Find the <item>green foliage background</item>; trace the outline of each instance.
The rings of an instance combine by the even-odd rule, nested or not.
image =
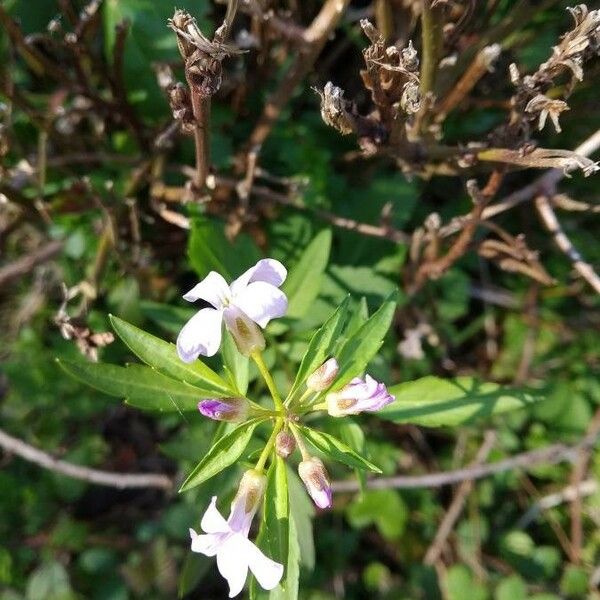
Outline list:
[[[243,232],[231,242],[223,220],[189,205],[190,235],[152,217],[142,222],[141,258],[137,272],[124,271],[117,255],[111,255],[87,320],[93,331],[110,331],[109,312],[169,340],[193,312],[179,296],[212,268],[233,277],[266,254],[297,270],[284,289],[293,298],[288,316],[266,331],[271,344],[265,356],[279,384],[289,386],[312,333],[350,293],[360,303],[356,327],[399,287],[400,312],[368,372],[391,385],[427,376],[462,376],[511,384],[518,380],[524,345],[533,334],[534,355],[524,384],[547,398],[532,408],[498,416],[482,415],[452,429],[410,414],[407,425],[393,425],[363,416],[364,439],[349,425],[335,435],[363,446],[385,475],[451,470],[472,459],[487,427],[499,434],[490,461],[560,441],[573,443],[583,435],[600,404],[599,298],[572,288],[569,263],[524,206],[516,215],[532,247],[539,248],[545,268],[561,283],[541,290],[523,277],[485,266],[471,253],[414,299],[405,294],[400,276],[408,250],[404,246],[328,226],[308,211],[280,208],[268,218],[260,214],[257,231]],[[583,500],[584,540],[580,565],[568,562],[570,518],[568,502],[543,511],[523,528],[519,521],[534,502],[569,485],[572,467],[569,463],[503,473],[477,482],[437,569],[423,565],[423,557],[452,498],[451,489],[378,490],[336,495],[334,510],[316,516],[309,502],[291,506],[299,536],[301,598],[316,600],[334,598],[548,600],[562,598],[597,598],[600,545],[600,490]],[[50,168],[42,194],[54,208],[49,237],[65,240],[64,250],[52,264],[0,291],[0,420],[5,430],[68,461],[109,470],[189,473],[206,451],[219,428],[193,412],[144,413],[65,376],[53,359],[82,360],[73,343],[63,339],[51,321],[61,301],[59,281],[73,285],[87,277],[97,252],[103,211],[73,197],[73,183],[85,175],[105,206],[118,212],[134,163],[144,151],[126,128],[112,127],[103,138],[102,152],[131,158],[131,164],[109,161],[92,167]],[[188,527],[196,525],[212,494],[231,499],[240,472],[226,472],[183,494],[169,496],[154,490],[125,491],[89,486],[6,455],[0,464],[0,600],[43,600],[155,598],[222,598],[227,593],[210,560],[189,553]],[[300,182],[304,205],[375,224],[389,202],[391,225],[411,232],[435,209],[444,221],[469,210],[469,200],[458,181],[438,176],[428,181],[405,177],[387,164],[375,162],[357,170],[339,159],[355,145],[326,127],[320,119],[317,98],[306,84],[299,89],[265,146],[260,165],[270,173]],[[130,102],[147,125],[169,122],[169,109],[150,66],[156,61],[178,61],[175,36],[164,26],[174,7],[164,0],[104,0],[99,54],[111,61],[115,27],[124,17],[132,23],[123,62]],[[233,153],[246,139],[268,89],[251,93],[243,117],[217,98],[214,103],[212,128],[215,169],[231,171]],[[526,70],[537,67],[569,23],[562,2],[539,12],[516,35],[510,56]],[[545,135],[545,147],[572,147],[600,126],[595,69],[573,97],[571,111],[562,117],[563,133]],[[504,118],[499,110],[474,108],[448,118],[445,139],[463,143],[490,130]],[[11,53],[5,35],[0,41],[14,80],[35,108],[44,106],[54,84],[37,78]],[[595,214],[567,213],[562,225],[590,263],[600,263]],[[8,0],[4,5],[28,33],[42,31],[59,10],[53,1]],[[12,167],[35,150],[38,126],[25,111],[13,111],[14,144],[5,160]],[[423,340],[423,358],[405,359],[396,350],[406,328],[422,320],[437,334]],[[592,202],[600,190],[598,182],[575,177],[562,187],[577,200]],[[219,10],[207,1],[181,0],[177,7],[189,9],[209,31]],[[505,305],[483,304],[475,292],[484,278],[512,299]],[[263,391],[254,367],[231,365],[236,385]],[[29,247],[26,235],[9,237],[2,246],[2,260],[8,263]],[[102,360],[116,364],[131,362],[134,355],[117,341],[102,351]],[[496,320],[498,352],[492,361],[486,356],[486,320]],[[179,164],[193,164],[192,146],[186,139],[173,152]],[[352,53],[358,57],[363,41],[345,24],[343,30]],[[588,479],[600,478],[600,451],[591,452]],[[339,63],[332,71],[345,81],[359,76]],[[532,173],[511,174],[513,188],[532,180]],[[331,464],[333,479],[347,478],[347,469]],[[532,293],[537,297],[534,327],[528,309]],[[21,190],[30,202],[37,196],[34,184]],[[136,198],[143,212],[147,196],[143,189]],[[158,394],[153,398],[163,409],[169,402]],[[311,83],[322,85],[318,65]],[[500,2],[500,11],[509,11],[511,2]],[[81,139],[82,152],[95,144]],[[174,172],[173,183],[183,183],[182,175]],[[300,484],[289,471],[290,486]]]

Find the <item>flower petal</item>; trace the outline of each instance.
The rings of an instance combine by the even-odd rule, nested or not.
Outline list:
[[[191,544],[191,550],[194,552],[203,554],[209,557],[215,556],[218,552],[225,538],[224,534],[214,534],[198,535],[193,529],[189,529],[192,541]]]
[[[222,330],[221,332],[222,316],[222,312],[211,308],[206,308],[201,310],[184,325],[177,338],[177,349],[180,359],[185,362],[189,363],[196,359],[199,355],[208,356],[213,356],[218,350],[221,342]]]
[[[230,531],[230,529],[225,518],[221,515],[216,506],[217,497],[213,496],[210,503],[203,516],[201,522],[201,527],[203,531],[209,534],[222,533],[226,533]]]
[[[288,303],[287,298],[283,292],[272,284],[258,281],[251,283],[235,296],[234,302],[244,313],[263,328],[267,325],[270,319],[283,316],[287,310]]]
[[[271,590],[277,586],[283,575],[284,569],[283,565],[274,561],[266,556],[254,543],[249,540],[245,540],[246,544],[246,551],[248,558],[249,568],[256,578],[261,587],[266,590]]]
[[[256,265],[247,270],[231,284],[231,290],[233,295],[240,293],[249,283],[261,281],[270,284],[276,287],[280,286],[286,278],[287,274],[286,268],[278,261],[274,259],[268,258],[257,261]]]
[[[231,295],[230,289],[225,280],[219,273],[212,271],[193,288],[183,296],[186,301],[191,302],[202,299],[208,302],[214,307],[218,309],[222,308],[225,300],[229,299]]]
[[[217,554],[217,566],[220,573],[227,581],[229,585],[229,597],[232,598],[237,595],[242,591],[247,576],[249,559],[246,542],[248,542],[247,538],[239,534],[233,534],[221,546]]]

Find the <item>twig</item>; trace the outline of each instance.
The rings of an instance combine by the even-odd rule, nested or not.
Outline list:
[[[160,474],[125,474],[88,468],[57,459],[46,453],[0,430],[0,445],[3,449],[39,466],[57,473],[76,479],[100,485],[122,489],[129,488],[157,488],[165,490],[171,490],[174,484],[168,476]]]
[[[253,185],[250,191],[252,195],[283,205],[302,211],[310,212],[319,218],[339,228],[345,229],[369,236],[388,240],[397,243],[408,243],[410,240],[410,236],[404,232],[393,228],[373,225],[357,221],[349,218],[343,217],[322,209],[309,207],[306,206],[299,201],[288,194],[276,192],[265,186]],[[219,176],[216,179],[216,184],[226,187],[235,188],[236,183],[232,180]]]
[[[429,565],[434,565],[439,559],[446,541],[458,519],[463,509],[465,501],[473,489],[474,485],[474,480],[464,480],[460,485],[437,531],[434,539],[427,551],[424,558],[424,564]],[[484,441],[478,451],[472,466],[480,465],[485,462],[496,441],[496,434],[492,430],[485,433]]]
[[[570,485],[558,492],[543,497],[530,507],[517,522],[515,526],[516,529],[524,529],[530,525],[538,516],[542,512],[561,505],[566,502],[573,502],[576,497],[585,497],[595,494],[600,488],[600,484],[594,479],[588,479],[580,482],[577,486]]]
[[[12,281],[28,273],[38,265],[50,260],[60,252],[63,246],[63,241],[51,241],[51,242],[29,254],[18,259],[0,269],[0,289]]]
[[[257,158],[265,141],[269,135],[281,112],[290,99],[296,87],[309,72],[331,33],[336,27],[350,0],[327,0],[311,24],[304,32],[303,37],[306,43],[306,47],[300,50],[278,87],[267,102],[259,119],[248,141],[249,150],[247,160],[246,176],[237,188],[242,199],[247,199],[253,182]]]
[[[582,507],[581,496],[579,490],[581,483],[584,478],[589,465],[590,457],[590,448],[580,450],[572,472],[570,484],[575,491],[571,504],[571,544],[572,552],[571,559],[573,563],[577,564],[581,562],[581,558],[583,543]],[[589,436],[600,432],[600,409],[598,409],[587,430]]]
[[[529,468],[542,463],[555,464],[561,462],[576,460],[580,450],[593,448],[597,442],[600,434],[596,433],[593,435],[587,434],[577,444],[569,445],[562,443],[553,444],[544,448],[522,453],[494,463],[473,466],[456,470],[415,476],[397,476],[376,478],[367,480],[366,485],[367,489],[400,489],[433,488],[486,477],[517,468]],[[346,481],[336,481],[332,483],[332,489],[336,492],[355,492],[360,490],[360,483],[351,479]]]
[[[559,169],[553,169],[548,171],[543,175],[539,177],[532,183],[513,193],[485,209],[482,215],[482,220],[488,220],[495,216],[531,199],[542,191],[549,189],[553,189],[565,176],[564,171]],[[600,147],[600,128],[574,150],[575,155],[588,156],[597,151]],[[446,227],[442,228],[440,234],[443,237],[453,234],[461,228],[460,220],[453,220]]]
[[[421,23],[422,49],[421,86],[421,92],[423,96],[433,91],[437,71],[443,43],[442,30],[443,23],[441,17],[441,10],[433,6],[433,0],[422,0],[423,5]]]
[[[596,292],[600,294],[600,278],[590,263],[586,262],[582,256],[569,239],[562,228],[551,205],[546,196],[541,195],[536,198],[535,203],[538,213],[543,223],[552,235],[555,242],[559,248],[573,263],[574,267],[577,271],[590,285]]]

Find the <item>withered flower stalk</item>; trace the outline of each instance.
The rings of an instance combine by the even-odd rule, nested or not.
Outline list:
[[[228,56],[241,53],[238,49],[224,43],[230,29],[238,4],[238,0],[230,0],[224,22],[216,31],[211,42],[202,34],[194,18],[186,11],[176,10],[168,25],[176,33],[179,50],[184,61],[185,75],[189,90],[189,100],[183,87],[178,85],[171,95],[171,100],[174,116],[182,122],[184,129],[189,128],[193,131],[195,144],[196,164],[193,187],[196,192],[202,192],[205,188],[210,166],[210,112],[212,96],[219,90],[222,80],[222,61]]]

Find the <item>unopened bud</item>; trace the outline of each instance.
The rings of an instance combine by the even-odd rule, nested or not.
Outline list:
[[[293,453],[296,447],[296,442],[294,438],[290,433],[285,431],[280,431],[277,436],[275,443],[275,447],[277,455],[283,458],[286,458]]]
[[[395,397],[389,394],[385,385],[366,374],[366,378],[364,381],[359,378],[354,378],[345,386],[341,390],[327,394],[326,400],[328,413],[332,416],[337,417],[341,417],[353,414],[358,414],[364,411],[369,412],[374,412],[383,408],[394,401]]]
[[[250,356],[253,352],[265,350],[265,339],[259,327],[242,311],[234,306],[230,306],[225,309],[223,314],[226,325],[232,336],[240,353],[245,356]]]
[[[330,358],[312,373],[308,378],[306,384],[307,388],[313,391],[321,391],[327,389],[333,382],[339,371],[339,366],[337,360],[334,358]]]
[[[257,511],[266,487],[266,476],[255,470],[249,470],[244,473],[239,485],[238,491],[231,505],[231,514],[228,522],[232,529],[241,533],[247,536],[249,530],[254,516]]]
[[[217,421],[240,422],[246,420],[249,410],[249,402],[244,398],[216,398],[212,399],[207,399],[203,400],[198,403],[198,409],[202,415]]]
[[[328,508],[332,506],[332,491],[328,474],[321,460],[315,457],[312,457],[301,462],[298,467],[298,472],[307,490],[317,507],[322,508]]]

